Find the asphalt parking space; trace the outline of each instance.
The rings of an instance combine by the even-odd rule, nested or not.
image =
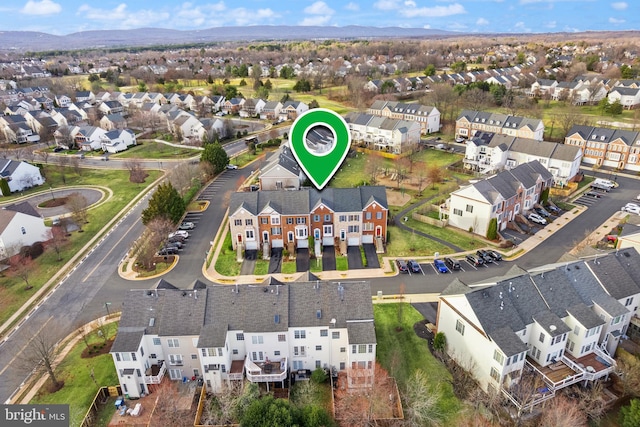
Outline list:
[[[336,270],[336,257],[335,250],[334,246],[323,246],[322,255],[322,271],[331,271]]]
[[[283,248],[271,248],[271,255],[269,263],[268,274],[281,273],[281,268]]]
[[[362,258],[359,246],[347,246],[348,269],[363,269],[364,267],[362,262]]]
[[[240,275],[251,275],[254,273],[257,256],[257,250],[245,250],[243,263],[242,263],[240,271]]]
[[[380,266],[378,258],[374,244],[363,244],[363,247],[367,263],[367,268],[380,268]]]
[[[296,272],[304,272],[309,270],[310,262],[310,256],[308,248],[298,248],[296,251]]]

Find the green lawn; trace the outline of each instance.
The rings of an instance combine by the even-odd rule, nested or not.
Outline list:
[[[395,257],[433,256],[436,251],[442,254],[453,254],[453,250],[437,242],[412,233],[401,230],[397,227],[389,225],[388,230],[390,238],[386,248],[386,256]]]
[[[68,237],[61,249],[61,262],[53,250],[48,250],[42,255],[34,260],[34,265],[28,274],[29,290],[24,279],[11,275],[9,271],[0,274],[2,285],[0,289],[0,323],[4,322],[56,273],[68,260],[78,253],[85,244],[90,240],[136,196],[160,175],[160,171],[149,171],[149,176],[144,184],[134,184],[129,182],[129,171],[98,169],[82,169],[79,175],[66,167],[63,175],[59,166],[45,165],[43,169],[48,183],[55,188],[63,188],[62,176],[64,175],[67,185],[98,185],[110,188],[113,192],[113,196],[107,202],[88,210],[88,217],[89,223],[83,225],[83,232],[74,232]],[[41,187],[37,189],[32,189],[25,193],[33,193],[45,190]],[[4,203],[13,200],[15,196],[1,199]]]
[[[179,147],[174,147],[169,145],[156,142],[152,140],[144,140],[138,142],[138,145],[130,148],[125,151],[115,154],[110,155],[110,157],[117,158],[159,159],[182,159],[200,155],[202,151],[193,148]]]
[[[357,153],[357,157],[351,158],[346,158],[342,165],[331,180],[329,184],[331,187],[340,188],[352,188],[369,179],[365,173],[366,155],[362,153]]]
[[[268,274],[269,260],[265,260],[259,259],[260,260],[256,260],[256,263],[254,271],[254,275],[261,276],[259,275],[264,275]]]
[[[336,270],[339,271],[347,271],[348,269],[348,259],[346,256],[336,255]]]
[[[287,261],[283,260],[282,262],[281,271],[282,274],[292,274],[296,273],[296,262],[294,261]]]
[[[412,228],[423,232],[446,241],[452,244],[462,248],[465,250],[474,250],[486,246],[486,243],[473,238],[466,232],[452,228],[453,227],[442,228],[415,220],[409,215],[409,218],[406,225]]]
[[[219,273],[226,276],[237,276],[240,272],[240,268],[241,264],[236,261],[237,252],[233,249],[231,239],[231,233],[226,232],[224,242],[223,240],[222,246],[215,265],[215,270]]]
[[[375,304],[374,309],[374,319],[376,328],[377,350],[376,359],[397,380],[398,386],[401,391],[405,388],[408,380],[416,370],[422,369],[430,380],[430,386],[433,391],[440,394],[439,407],[444,414],[445,419],[442,425],[455,425],[455,420],[461,408],[461,403],[455,396],[450,382],[451,376],[443,364],[433,357],[427,346],[427,342],[416,335],[412,326],[423,319],[422,315],[409,304]],[[399,320],[398,309],[402,306],[402,316]],[[403,328],[398,331],[398,327]]]
[[[82,358],[81,354],[86,347],[84,341],[80,341],[71,351],[56,370],[59,381],[64,381],[64,387],[55,393],[51,394],[46,391],[46,384],[30,403],[37,404],[70,404],[70,425],[78,426],[89,408],[99,388],[103,386],[112,386],[118,384],[118,379],[111,354],[106,354],[90,358]],[[90,345],[100,344],[104,341],[94,333],[89,336]],[[110,335],[114,336],[117,329],[117,324],[109,324]],[[92,370],[98,386],[93,382],[91,376]]]
[[[321,272],[322,272],[322,258],[320,257],[315,258],[317,259],[311,259],[310,262],[310,272],[314,273]]]

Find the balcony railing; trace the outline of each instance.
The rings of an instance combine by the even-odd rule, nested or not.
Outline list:
[[[284,381],[287,376],[287,361],[284,357],[284,370],[280,371],[280,360],[270,362],[278,368],[274,369],[275,373],[269,373],[265,368],[265,362],[257,362],[263,365],[262,367],[247,357],[244,366],[247,379],[252,382],[267,382]]]
[[[145,384],[159,384],[162,382],[163,378],[166,373],[166,366],[165,364],[161,362],[159,367],[159,371],[157,375],[145,375]],[[153,365],[156,366],[158,365]]]

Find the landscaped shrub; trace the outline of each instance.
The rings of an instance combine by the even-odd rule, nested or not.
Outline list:
[[[490,240],[495,240],[497,237],[497,219],[493,217],[490,221],[488,228],[486,237]]]
[[[311,379],[314,382],[318,384],[325,383],[323,382],[327,381],[328,377],[324,370],[320,368],[317,368],[312,372]]]
[[[435,336],[433,342],[433,347],[435,350],[442,351],[445,349],[446,345],[446,337],[444,333],[442,332],[438,332]]]

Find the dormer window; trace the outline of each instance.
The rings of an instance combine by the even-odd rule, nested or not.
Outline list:
[[[605,136],[603,136],[605,135],[601,136],[601,141],[604,141],[605,140]]]

